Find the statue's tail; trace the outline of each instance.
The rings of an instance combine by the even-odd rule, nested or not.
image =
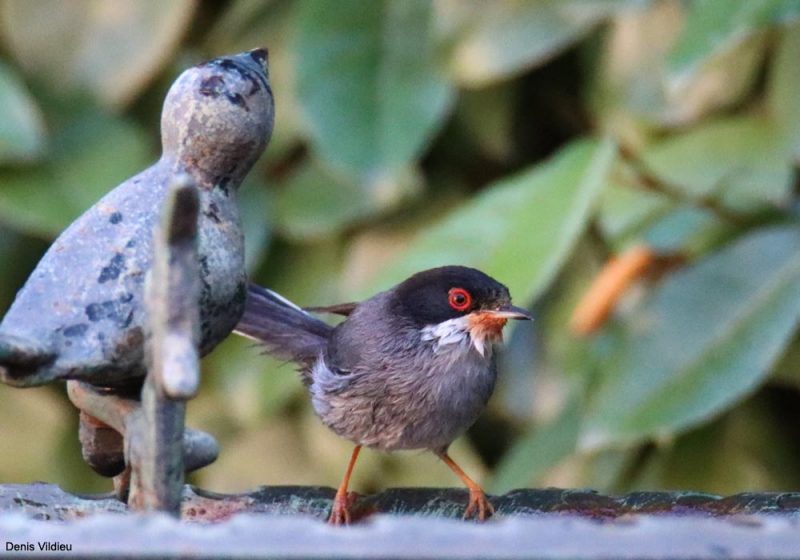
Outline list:
[[[38,342],[13,335],[0,333],[0,381],[7,384],[21,387],[41,384],[44,381],[39,379],[40,366],[47,364],[55,358],[55,354]]]

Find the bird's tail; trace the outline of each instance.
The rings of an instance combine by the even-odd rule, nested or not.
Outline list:
[[[244,315],[234,331],[239,334],[253,339],[263,344],[268,353],[279,358],[293,361],[309,369],[326,345],[332,331],[332,327],[311,315],[296,305],[272,291],[254,284],[249,284]]]
[[[7,384],[21,387],[39,385],[50,380],[42,378],[40,367],[38,367],[53,361],[55,354],[35,341],[29,340],[15,335],[0,333],[0,381]]]

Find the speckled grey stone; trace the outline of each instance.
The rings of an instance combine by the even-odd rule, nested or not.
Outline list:
[[[431,489],[396,489],[365,498],[376,513],[351,527],[332,527],[323,521],[335,491],[327,488],[301,487],[267,487],[242,495],[218,495],[185,487],[182,522],[163,514],[121,515],[126,506],[112,499],[89,499],[72,496],[51,485],[0,485],[0,543],[31,544],[35,547],[26,554],[48,554],[37,547],[44,542],[50,547],[71,546],[66,557],[129,558],[154,557],[185,558],[552,558],[564,559],[657,558],[797,558],[800,550],[800,518],[797,510],[782,508],[776,503],[795,494],[742,494],[727,498],[695,493],[641,492],[620,497],[604,496],[586,490],[520,490],[495,498],[499,514],[486,524],[441,517],[451,512],[460,517],[463,503],[457,508],[451,506],[467,497],[463,490]],[[685,496],[701,497],[690,507],[678,505]]]
[[[680,516],[717,517],[737,521],[754,515],[791,518],[800,524],[800,492],[786,492],[742,493],[725,497],[692,491],[666,492],[636,492],[619,496],[604,495],[592,490],[578,489],[545,488],[541,489],[520,489],[491,497],[499,518],[522,516],[531,517],[560,516],[609,521],[637,516],[676,517]],[[183,487],[182,519],[201,522],[218,522],[240,513],[312,516],[321,521],[326,521],[335,493],[333,488],[314,486],[264,486],[245,493],[222,494],[187,485]],[[69,494],[54,484],[36,483],[32,484],[0,484],[0,512],[21,512],[40,519],[65,520],[101,512],[129,512],[127,506],[108,495],[81,496]],[[377,514],[411,515],[461,520],[468,495],[467,489],[445,488],[393,488],[374,494],[357,496],[353,513],[355,522],[362,522]]]
[[[243,312],[245,289],[243,239],[236,200],[237,187],[263,151],[272,133],[275,108],[268,80],[266,51],[260,49],[199,64],[180,75],[167,94],[161,120],[163,155],[154,165],[121,184],[88,210],[60,235],[38,264],[0,325],[0,380],[16,386],[40,385],[56,379],[77,379],[104,386],[114,386],[145,374],[144,355],[144,283],[152,264],[152,235],[170,182],[180,173],[187,173],[200,191],[198,259],[202,285],[200,299],[201,355],[207,353],[233,329]]]

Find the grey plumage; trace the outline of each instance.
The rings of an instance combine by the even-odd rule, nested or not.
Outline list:
[[[362,445],[386,451],[428,449],[436,453],[470,490],[465,516],[486,519],[494,510],[481,487],[470,478],[447,453],[448,445],[474,423],[494,390],[497,374],[492,345],[501,339],[501,330],[508,319],[531,319],[525,310],[512,306],[508,289],[482,272],[467,267],[451,266],[419,272],[396,286],[365,301],[310,309],[346,316],[334,329],[311,316],[308,312],[274,293],[254,285],[249,286],[245,312],[237,331],[264,343],[268,352],[298,363],[311,397],[313,409],[328,428],[357,444],[334,500],[329,521],[337,525],[351,522],[348,484]]]
[[[337,434],[359,444],[387,451],[406,449],[444,449],[474,423],[494,390],[496,371],[492,352],[485,356],[477,351],[467,336],[437,349],[437,340],[423,340],[421,331],[411,322],[387,322],[383,319],[393,308],[393,294],[385,292],[375,296],[357,308],[335,331],[324,355],[314,366],[310,391],[314,410],[324,423]]]
[[[235,331],[262,342],[269,354],[298,363],[305,384],[309,387],[313,408],[324,424],[340,435],[358,444],[383,450],[418,449],[444,449],[474,423],[493,391],[497,373],[491,345],[484,354],[478,350],[466,331],[455,329],[445,341],[436,336],[426,337],[426,332],[413,318],[398,313],[400,295],[395,289],[380,293],[358,304],[347,304],[347,318],[333,328],[269,290],[250,284],[245,313]],[[314,308],[340,313],[340,305],[327,308]]]
[[[301,365],[304,382],[309,385],[311,367],[325,347],[332,332],[333,328],[272,291],[251,283],[248,287],[244,314],[236,327],[236,333],[261,342],[270,354],[282,359],[293,361]]]

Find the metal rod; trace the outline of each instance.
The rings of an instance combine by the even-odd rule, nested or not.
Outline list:
[[[175,179],[169,189],[162,221],[155,234],[153,267],[146,287],[146,306],[149,330],[146,345],[148,372],[142,392],[142,413],[132,430],[127,431],[131,470],[130,507],[139,510],[159,510],[178,516],[180,512],[180,501],[184,478],[184,437],[185,401],[195,395],[199,384],[199,356],[198,352],[199,330],[199,279],[197,259],[197,222],[199,199],[197,190],[189,177],[184,174]]]

